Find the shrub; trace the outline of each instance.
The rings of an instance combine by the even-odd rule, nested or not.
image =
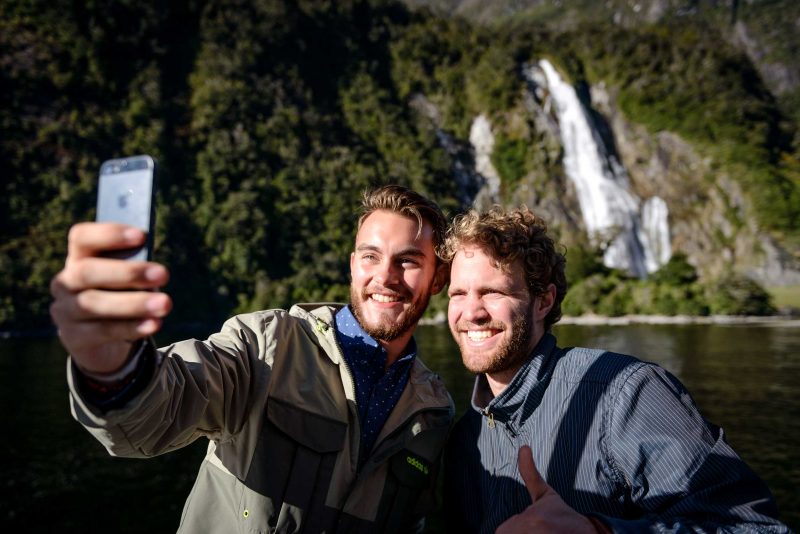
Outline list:
[[[689,263],[686,255],[682,253],[675,253],[666,264],[657,271],[651,275],[650,280],[656,283],[677,286],[685,284],[690,284],[696,281],[698,277],[695,268]]]
[[[752,315],[761,316],[775,313],[775,308],[772,303],[771,297],[767,291],[756,282],[744,276],[732,273],[727,273],[709,283],[706,290],[706,296],[711,314],[730,315]]]

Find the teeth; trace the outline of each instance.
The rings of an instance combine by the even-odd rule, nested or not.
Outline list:
[[[477,331],[471,330],[467,332],[467,334],[470,340],[475,341],[486,339],[492,336],[492,332],[489,330],[481,330]]]
[[[383,295],[379,294],[372,294],[371,297],[374,300],[384,303],[399,301],[399,297]]]

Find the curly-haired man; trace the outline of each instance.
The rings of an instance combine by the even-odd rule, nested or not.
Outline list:
[[[454,220],[446,241],[446,259],[452,260],[448,323],[461,351],[465,366],[477,375],[470,408],[453,430],[445,454],[445,502],[448,527],[454,532],[668,532],[736,530],[782,532],[789,530],[776,520],[776,506],[768,489],[725,442],[721,429],[704,421],[681,382],[661,368],[629,356],[584,348],[560,349],[549,329],[561,318],[560,305],[566,292],[565,259],[549,236],[545,222],[526,209],[506,211],[497,208],[487,213],[470,212]]]

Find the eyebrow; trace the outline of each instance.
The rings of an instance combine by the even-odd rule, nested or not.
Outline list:
[[[395,254],[395,256],[403,256],[422,257],[426,257],[426,255],[421,249],[414,247],[409,247],[402,250]],[[356,247],[356,251],[360,252],[365,251],[371,251],[380,253],[384,253],[379,247],[375,245],[365,244],[361,244]]]

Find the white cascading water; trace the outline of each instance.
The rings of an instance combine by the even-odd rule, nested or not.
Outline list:
[[[652,273],[668,262],[671,256],[671,247],[668,223],[668,208],[665,201],[659,197],[653,196],[644,203],[641,213],[643,240],[650,252],[646,257],[646,267],[648,273]]]
[[[562,79],[549,61],[541,60],[538,65],[544,73],[551,98],[555,104],[564,152],[563,164],[567,175],[574,185],[585,224],[590,238],[596,243],[603,241],[609,242],[604,257],[604,265],[625,270],[638,277],[644,277],[666,263],[671,255],[669,235],[667,205],[661,198],[654,197],[645,202],[640,216],[640,200],[629,190],[627,175],[621,165],[613,158],[608,157],[604,144],[594,129],[574,88]],[[527,68],[524,76],[536,84],[531,68]]]
[[[487,192],[489,199],[493,202],[499,201],[500,180],[500,176],[491,161],[491,156],[494,146],[494,138],[489,120],[485,115],[481,114],[473,120],[470,130],[469,140],[474,149],[474,156],[475,170],[486,179]]]

